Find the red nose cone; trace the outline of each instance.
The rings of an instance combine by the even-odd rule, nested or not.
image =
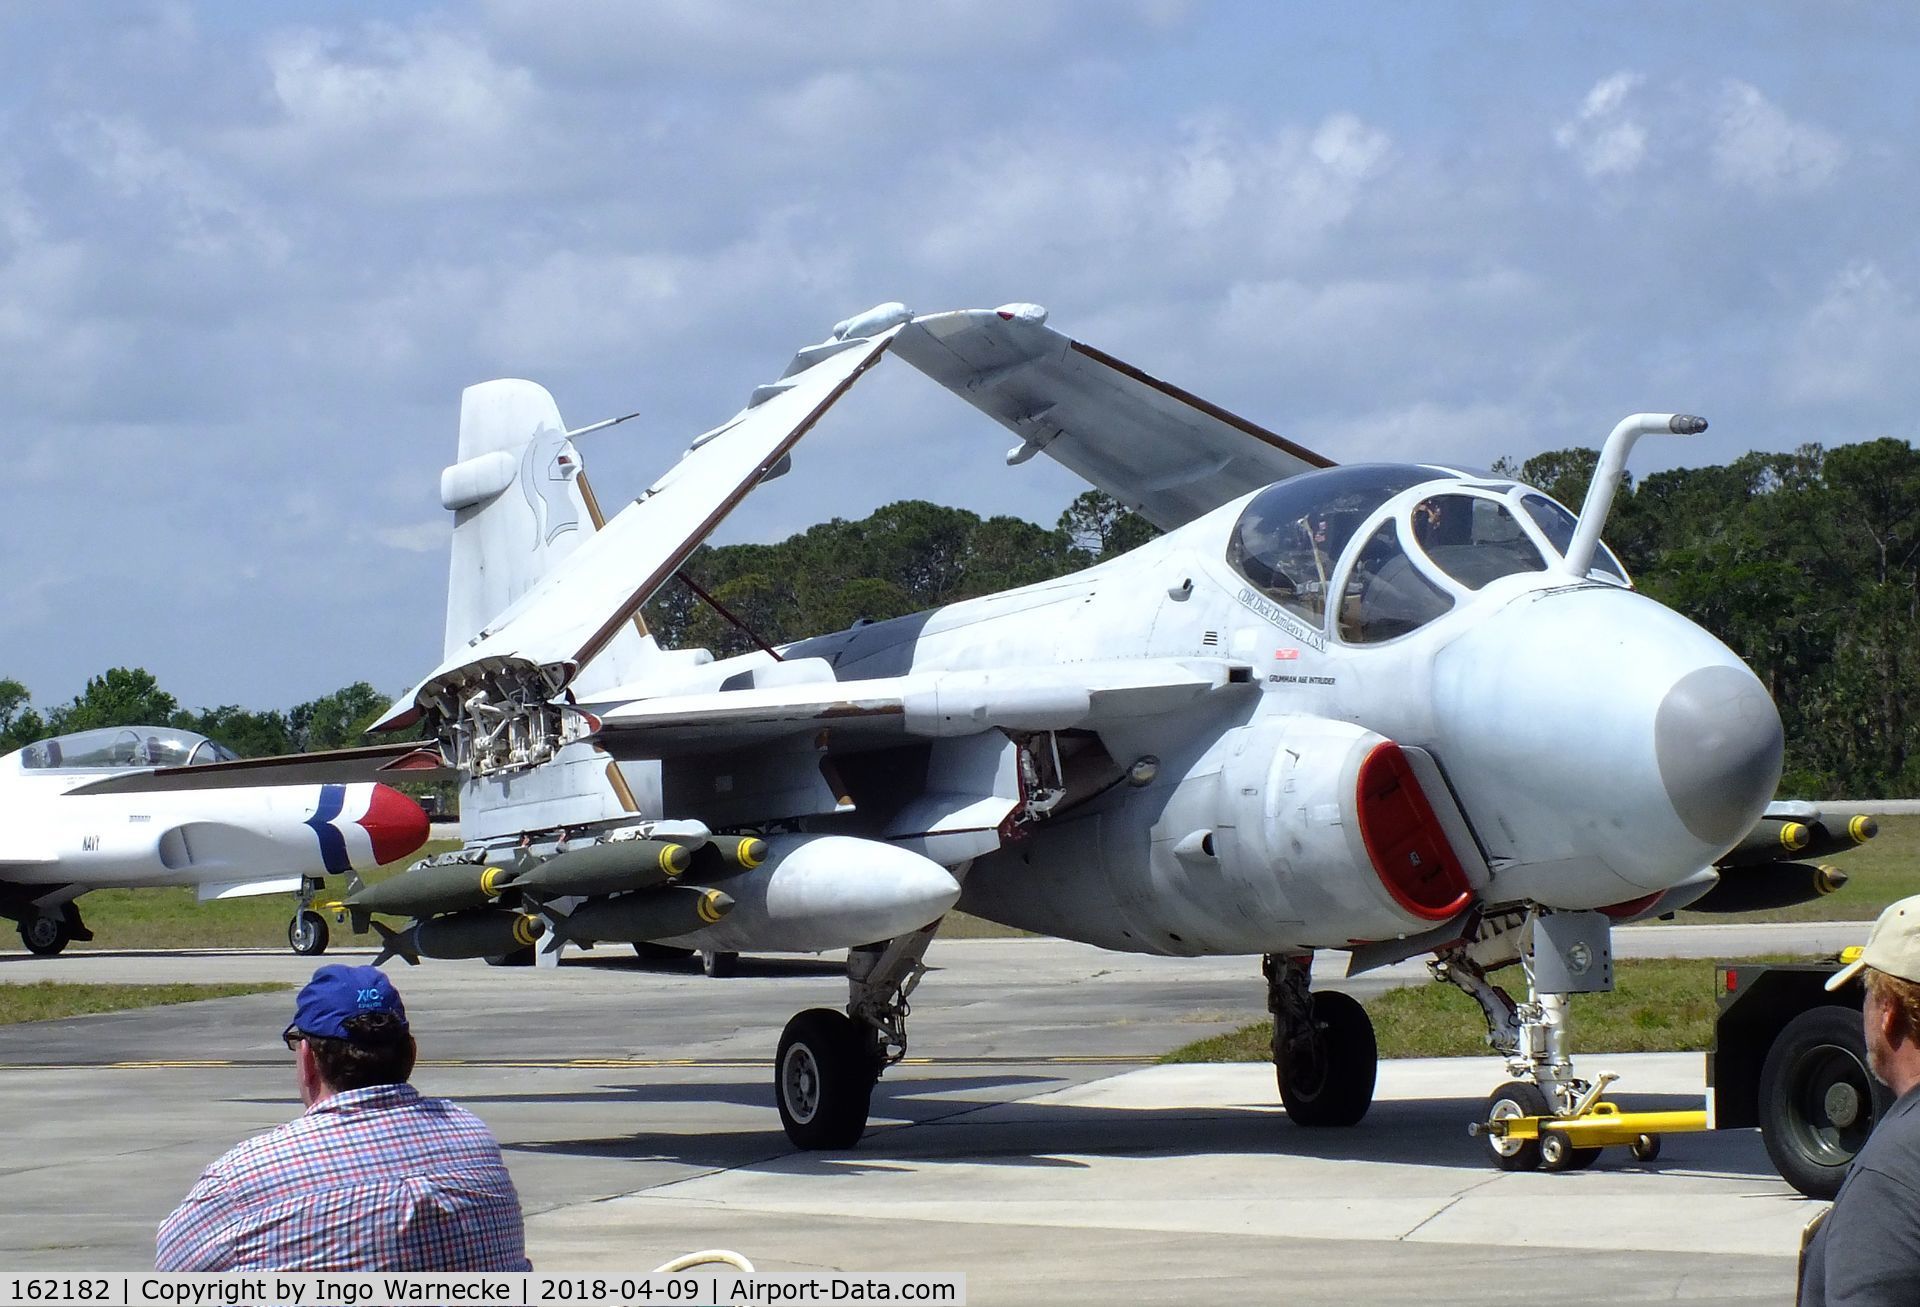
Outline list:
[[[414,800],[384,784],[375,784],[367,812],[358,822],[368,832],[377,864],[384,864],[406,857],[426,842],[429,834],[429,820],[426,813]]]

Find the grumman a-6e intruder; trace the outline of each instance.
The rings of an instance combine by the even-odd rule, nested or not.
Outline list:
[[[948,908],[1120,951],[1264,956],[1280,1096],[1296,1123],[1350,1126],[1371,1103],[1377,1050],[1367,1015],[1350,997],[1310,986],[1317,953],[1348,952],[1350,972],[1428,954],[1434,974],[1477,998],[1515,1079],[1493,1096],[1492,1116],[1573,1112],[1588,1089],[1570,1063],[1566,994],[1611,986],[1608,927],[1716,894],[1728,905],[1822,892],[1813,868],[1773,865],[1719,875],[1713,865],[1761,819],[1782,770],[1782,725],[1762,685],[1721,642],[1634,589],[1599,534],[1634,440],[1703,430],[1698,417],[1639,413],[1614,427],[1580,516],[1514,480],[1436,464],[1331,466],[1330,461],[1051,329],[1033,305],[919,316],[888,304],[842,324],[604,524],[552,398],[527,381],[492,381],[463,396],[459,456],[440,484],[455,521],[445,660],[382,723],[423,725],[442,762],[463,772],[463,849],[349,898],[350,909],[414,914],[390,950],[444,956],[503,954],[528,941],[627,941],[720,951],[849,949],[849,1004],[794,1016],[777,1046],[775,1096],[788,1135],[803,1148],[848,1148],[862,1136],[875,1078],[905,1051],[907,1001],[939,918]],[[657,647],[635,614],[750,490],[786,471],[796,441],[885,354],[898,356],[1014,431],[1013,464],[1044,452],[1168,532],[1134,552],[1067,577],[734,658]],[[1537,1164],[1539,1145],[1500,1138],[1503,1165]],[[403,744],[365,752],[405,767],[436,761]],[[1489,976],[1517,962],[1529,984],[1517,1002]]]

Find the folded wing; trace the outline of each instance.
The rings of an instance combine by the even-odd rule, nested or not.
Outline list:
[[[1016,463],[1042,451],[1163,529],[1172,529],[1246,493],[1307,470],[1332,465],[1331,460],[1044,325],[1044,311],[1030,305],[1009,305],[997,310],[965,310],[918,317],[901,330],[893,352],[1007,427],[1022,440],[1007,456]]]

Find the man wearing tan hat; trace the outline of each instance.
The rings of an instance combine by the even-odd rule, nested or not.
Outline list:
[[[1861,956],[1832,977],[1825,987],[1834,991],[1858,978],[1865,983],[1864,1031],[1870,1071],[1897,1095],[1897,1101],[1875,1128],[1845,1177],[1830,1213],[1806,1250],[1799,1302],[1815,1307],[1920,1303],[1920,895],[1891,904],[1877,919]]]

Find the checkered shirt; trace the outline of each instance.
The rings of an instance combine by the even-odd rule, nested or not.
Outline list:
[[[280,1270],[293,1271],[528,1271],[520,1202],[495,1138],[477,1117],[447,1100],[423,1097],[409,1084],[388,1084],[334,1094],[285,1125],[240,1144],[212,1164],[158,1231],[156,1268],[173,1271]]]

